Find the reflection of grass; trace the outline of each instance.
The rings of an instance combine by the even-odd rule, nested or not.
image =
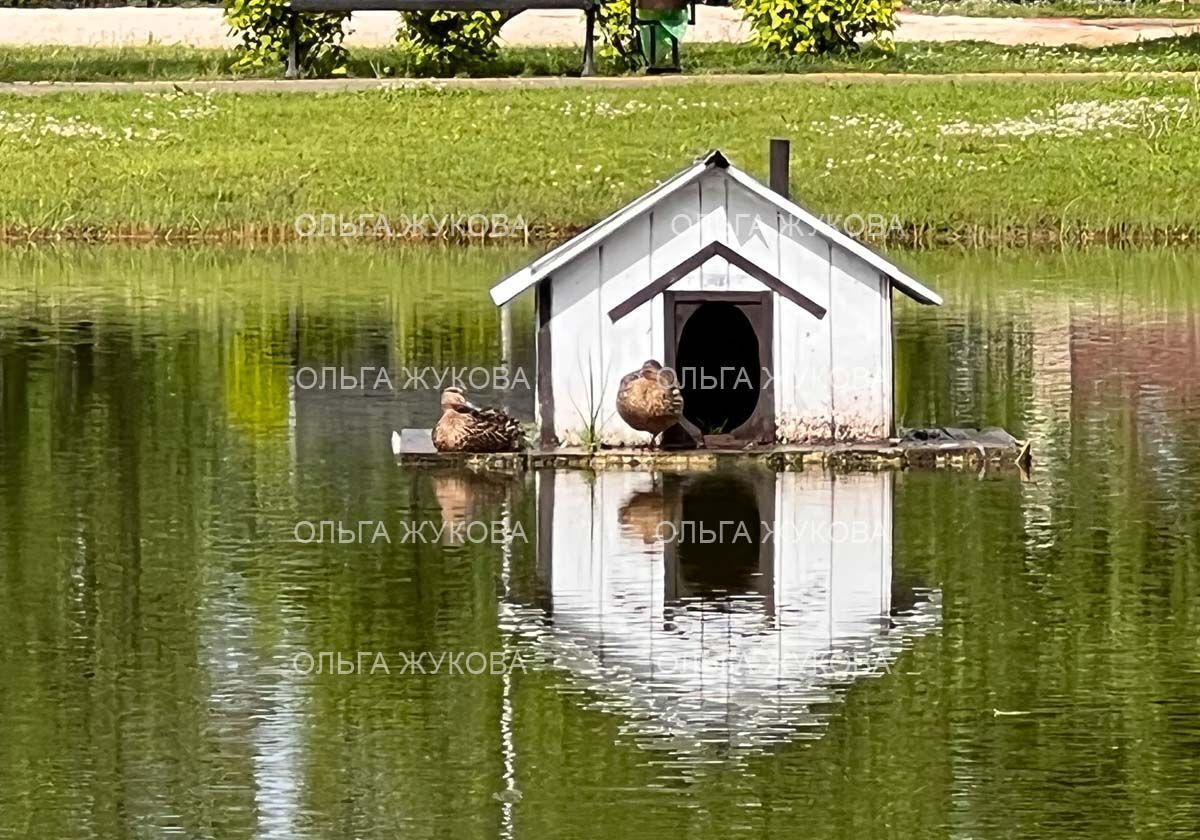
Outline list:
[[[262,382],[268,364],[289,364],[292,337],[303,334],[295,364],[318,362],[354,369],[386,362],[396,392],[406,399],[436,407],[438,390],[435,376],[451,368],[495,366],[499,351],[496,309],[486,292],[496,279],[532,257],[528,250],[415,247],[359,248],[290,246],[249,248],[96,247],[67,245],[53,248],[0,248],[0,325],[8,325],[8,339],[15,335],[11,325],[35,312],[46,330],[66,330],[83,318],[102,324],[153,316],[167,321],[166,331],[184,330],[202,300],[205,329],[214,326],[216,317],[235,311],[242,314],[219,335],[204,339],[205,347],[222,348],[221,369],[226,372],[226,401],[240,400],[235,419],[264,420],[263,408],[246,402],[265,387],[273,393],[274,383]],[[524,328],[532,319],[532,294],[512,302],[517,357],[531,358]],[[434,370],[420,382],[408,382],[404,371]],[[522,400],[530,391],[523,386],[514,389],[513,400]],[[536,373],[526,366],[522,382],[532,382]],[[274,405],[265,413],[277,418]]]
[[[1128,239],[1195,235],[1200,225],[1200,191],[1170,188],[1200,180],[1200,96],[1189,83],[1121,81],[1086,83],[909,83],[898,85],[721,84],[696,81],[684,87],[494,91],[424,88],[317,96],[288,95],[148,97],[139,93],[0,97],[0,232],[10,236],[71,234],[296,235],[296,217],[307,214],[351,221],[365,214],[385,213],[398,231],[405,215],[500,214],[559,231],[581,227],[624,203],[714,144],[755,175],[765,175],[766,137],[787,136],[794,140],[793,191],[808,204],[854,231],[885,227],[893,240],[1016,240],[1031,234],[1077,241],[1096,234]]]
[[[749,44],[686,43],[682,55],[685,72],[692,74],[756,73],[799,73],[841,71],[944,73],[1019,71],[1109,71],[1200,70],[1200,37],[1189,36],[1102,48],[1011,46],[977,42],[945,43],[900,43],[892,53],[869,46],[856,54],[837,56],[793,56],[769,53]],[[233,78],[234,53],[228,50],[155,45],[132,47],[30,47],[0,46],[0,81],[75,81]],[[496,59],[471,68],[469,76],[544,76],[577,75],[581,59],[577,48],[503,48]],[[357,48],[350,51],[348,76],[369,78],[417,75],[407,56],[392,48]],[[239,77],[280,78],[280,70],[270,68],[235,74]],[[599,70],[603,74],[617,74],[618,68],[601,60]],[[959,13],[958,9],[947,6],[946,13]]]

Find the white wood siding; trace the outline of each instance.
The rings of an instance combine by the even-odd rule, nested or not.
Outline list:
[[[884,405],[885,379],[889,384],[886,390],[890,399],[890,371],[884,376],[884,336],[880,329],[885,294],[890,288],[876,270],[841,248],[834,248],[831,270],[829,319],[831,332],[832,362],[830,370],[833,400],[833,429],[836,440],[860,440],[886,436],[889,411]]]
[[[778,440],[787,443],[832,439],[833,399],[830,378],[832,348],[830,335],[831,311],[820,320],[786,300],[778,300],[779,349],[776,371],[776,423]],[[779,277],[819,305],[831,310],[830,285],[831,245],[808,228],[786,217],[779,220],[781,234],[777,265]]]
[[[604,441],[616,445],[641,445],[649,442],[650,435],[630,429],[615,412],[616,393],[621,378],[627,373],[640,367],[643,361],[653,357],[661,359],[661,342],[654,342],[654,320],[651,307],[645,304],[615,323],[608,316],[609,311],[645,287],[651,278],[652,235],[658,221],[652,217],[641,223],[634,223],[618,231],[600,246],[601,274],[599,328],[602,334],[602,363],[600,379],[606,387],[603,396],[604,412],[602,430]]]

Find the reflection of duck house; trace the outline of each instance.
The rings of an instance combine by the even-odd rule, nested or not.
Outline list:
[[[837,701],[855,679],[884,675],[903,647],[938,624],[937,601],[892,584],[892,474],[876,473],[833,478],[815,472],[665,476],[654,482],[646,472],[602,471],[590,478],[577,471],[538,471],[538,574],[547,597],[545,623],[526,624],[533,648],[555,665],[565,668],[599,698],[599,706],[622,717],[637,741],[686,753],[706,750],[705,743],[752,748],[804,736],[800,730],[820,723],[828,703]],[[704,541],[704,533],[722,534],[720,541]]]
[[[628,427],[611,409],[618,380],[654,357],[675,370],[684,393],[685,415],[708,435],[725,434],[738,441],[783,442],[880,439],[893,433],[892,289],[925,304],[941,304],[941,298],[888,260],[731,164],[716,151],[496,285],[490,295],[502,307],[526,289],[537,289],[537,418],[542,446],[580,444],[593,424],[601,442],[616,446],[644,444],[648,437]]]

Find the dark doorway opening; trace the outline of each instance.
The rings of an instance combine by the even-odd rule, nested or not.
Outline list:
[[[726,434],[743,425],[753,414],[758,402],[761,380],[761,369],[758,354],[758,340],[750,320],[732,303],[714,302],[700,305],[688,319],[680,335],[675,368],[680,378],[684,402],[684,415],[706,434]]]
[[[769,610],[773,609],[775,477],[773,473],[749,474],[721,470],[713,473],[688,477],[676,491],[675,517],[676,538],[664,543],[665,579],[665,596],[668,603],[675,604],[698,600],[718,604],[746,598],[762,598]]]
[[[675,339],[668,348],[668,365],[676,371],[683,396],[685,418],[697,427],[705,437],[727,436],[733,439],[769,442],[774,439],[773,394],[771,387],[771,302],[769,293],[668,293],[666,297],[667,313],[667,336]]]
[[[764,523],[755,488],[745,480],[725,474],[698,477],[689,482],[682,492],[681,522],[691,524],[691,530],[681,534],[677,549],[678,553],[674,594],[681,599],[757,594]],[[721,539],[714,540],[703,538],[705,532],[719,535]]]

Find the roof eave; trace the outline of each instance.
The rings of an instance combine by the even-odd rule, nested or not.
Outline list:
[[[718,150],[712,150],[700,158],[691,166],[677,173],[591,227],[553,249],[491,288],[490,295],[496,306],[503,306],[539,280],[571,261],[594,245],[640,215],[662,199],[694,181],[712,168],[730,169],[729,160]]]
[[[797,203],[777,193],[748,174],[732,166],[728,170],[729,176],[759,196],[775,204],[778,208],[806,224],[815,232],[854,254],[890,279],[893,285],[903,293],[917,302],[928,305],[942,305],[942,298],[935,292],[909,276],[887,258],[864,243],[859,242]]]
[[[530,279],[533,272],[530,267],[526,266],[503,280],[491,288],[489,292],[495,306],[503,306],[537,281]]]
[[[911,299],[923,305],[939,306],[943,305],[943,298],[935,292],[906,275],[902,275],[902,282],[893,274],[885,272],[884,274],[891,282],[892,286]]]

